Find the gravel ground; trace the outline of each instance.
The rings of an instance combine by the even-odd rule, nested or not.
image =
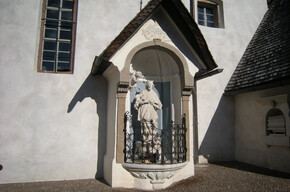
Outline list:
[[[290,192],[290,174],[278,172],[238,162],[225,162],[227,163],[211,164],[206,168],[197,167],[195,176],[174,184],[168,188],[160,191],[179,192],[204,191],[246,191],[263,191],[261,192],[269,191]],[[126,192],[139,191],[141,190],[132,189],[112,188],[103,181],[101,180],[88,179],[88,180],[61,181],[53,182],[18,183],[16,184],[4,184],[0,185],[0,191],[3,192],[56,192],[66,192],[70,191],[77,192],[102,192],[106,191],[115,192]]]

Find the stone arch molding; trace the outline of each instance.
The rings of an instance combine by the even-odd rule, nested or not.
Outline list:
[[[173,46],[161,41],[155,40],[151,41],[142,43],[134,47],[129,53],[126,58],[125,63],[123,68],[120,72],[120,82],[121,84],[125,83],[125,84],[129,83],[130,77],[129,71],[131,62],[135,54],[139,51],[146,48],[155,47],[160,47],[165,49],[166,50],[171,52],[177,57],[180,62],[177,63],[181,73],[181,85],[182,91],[188,90],[187,91],[187,92],[193,88],[193,76],[189,73],[189,69],[186,60],[182,54],[178,49]]]

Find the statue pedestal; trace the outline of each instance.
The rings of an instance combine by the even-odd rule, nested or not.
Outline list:
[[[178,171],[188,164],[185,161],[184,163],[174,164],[163,165],[151,164],[139,164],[123,163],[122,165],[127,171],[131,173],[131,175],[137,178],[142,179],[149,179],[151,184],[155,186],[155,187],[159,187],[154,185],[163,184],[167,178],[168,179],[169,179],[175,175],[177,171]]]

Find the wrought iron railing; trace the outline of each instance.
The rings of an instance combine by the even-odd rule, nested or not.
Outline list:
[[[150,123],[149,132],[147,123],[147,131],[144,130],[144,125],[140,123],[132,124],[132,117],[129,112],[126,112],[124,122],[125,122],[124,135],[124,142],[125,146],[124,151],[124,161],[127,163],[134,163],[157,164],[172,164],[181,163],[186,161],[186,132],[185,115],[182,116],[182,124],[176,124],[172,121],[170,126],[161,130],[157,130],[153,122]]]

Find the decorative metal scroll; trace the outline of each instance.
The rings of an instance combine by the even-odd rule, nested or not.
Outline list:
[[[176,124],[172,121],[170,127],[164,128],[156,132],[152,131],[152,133],[143,134],[143,128],[141,124],[136,125],[132,124],[132,117],[129,112],[125,112],[124,125],[125,123],[124,130],[124,159],[125,163],[132,163],[155,164],[172,164],[181,163],[186,161],[186,136],[185,115],[182,116],[182,124]],[[151,123],[152,129],[156,129],[153,123]],[[148,143],[148,138],[151,140]]]

